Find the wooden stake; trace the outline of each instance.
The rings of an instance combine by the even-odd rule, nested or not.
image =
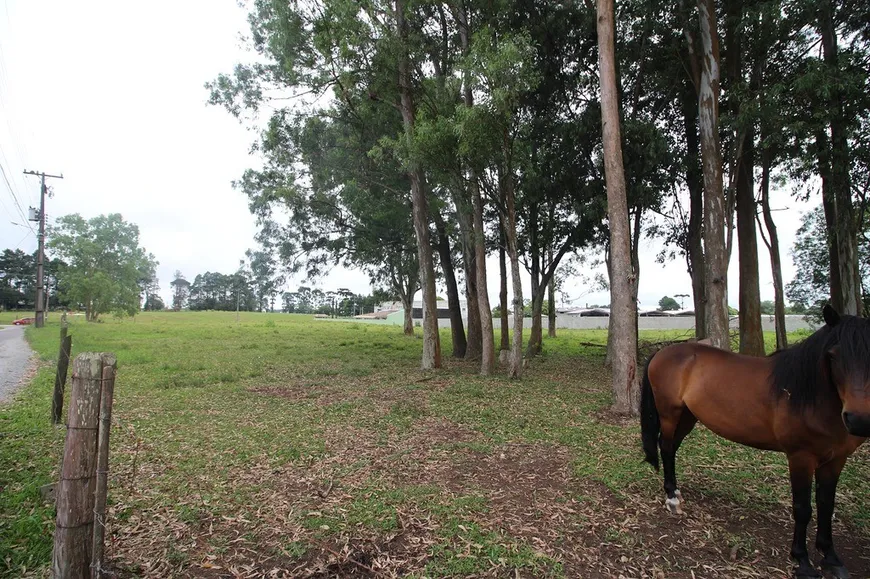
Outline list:
[[[74,360],[67,431],[64,450],[64,457],[57,494],[57,512],[52,561],[52,576],[57,579],[87,579],[90,575],[96,456],[102,370],[102,358],[100,353],[82,353]]]
[[[91,579],[101,579],[104,548],[105,519],[107,496],[109,441],[114,385],[116,370],[116,357],[111,354],[102,354],[102,386],[98,442],[93,537],[93,552],[91,566]]]
[[[67,336],[68,330],[68,326],[65,312],[61,319],[60,344],[55,384],[52,405],[52,423],[57,424],[60,422],[62,413],[64,392],[70,358],[71,348],[71,336]]]

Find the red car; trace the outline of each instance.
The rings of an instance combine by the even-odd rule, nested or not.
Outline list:
[[[13,321],[12,324],[15,325],[29,325],[33,323],[34,323],[35,319],[31,317],[26,317],[28,318],[21,318]]]

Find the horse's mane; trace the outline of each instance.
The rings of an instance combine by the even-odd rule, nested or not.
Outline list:
[[[870,376],[870,321],[855,316],[843,315],[835,325],[826,324],[807,338],[791,347],[771,354],[774,362],[771,378],[774,393],[777,397],[784,391],[789,397],[790,407],[796,411],[814,407],[824,400],[823,396],[837,396],[828,373],[824,367],[826,353],[835,346],[839,346],[839,355],[842,359],[844,368],[853,371],[862,371],[865,382]]]

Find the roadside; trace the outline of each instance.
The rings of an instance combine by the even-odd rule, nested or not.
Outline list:
[[[32,366],[32,358],[33,352],[24,337],[25,328],[21,326],[0,326],[0,403],[10,402],[15,392],[24,382],[24,378],[28,375],[28,371]]]

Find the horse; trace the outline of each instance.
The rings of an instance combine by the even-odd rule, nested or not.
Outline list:
[[[802,342],[764,357],[745,356],[695,342],[671,345],[655,353],[647,363],[642,382],[640,403],[642,443],[646,461],[659,471],[659,450],[664,471],[665,505],[672,513],[681,514],[684,501],[678,488],[675,471],[675,455],[681,443],[698,421],[721,437],[754,448],[785,453],[788,461],[793,504],[794,531],[790,554],[797,563],[794,573],[798,579],[822,577],[810,561],[806,543],[807,527],[812,516],[811,485],[815,476],[818,517],[816,548],[823,556],[819,565],[839,579],[851,576],[833,546],[832,523],[837,482],[848,457],[870,436],[870,320],[838,313],[830,306],[823,307],[824,325]]]

